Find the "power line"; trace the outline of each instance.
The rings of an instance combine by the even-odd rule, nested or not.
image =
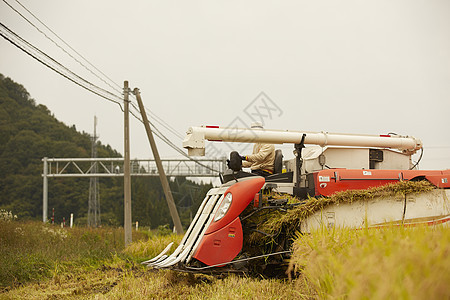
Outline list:
[[[214,172],[220,172],[220,171],[208,166],[193,158],[187,155],[182,149],[178,147],[174,144],[149,120],[150,125],[154,128],[154,132],[156,136],[157,136],[164,142],[173,149],[185,157],[201,166],[210,170]],[[143,124],[143,120],[134,113],[131,110],[130,113],[138,120]],[[131,103],[131,105],[139,114],[139,111],[137,107],[136,107],[134,103]]]
[[[61,67],[86,83],[93,86],[114,96],[117,97],[108,91],[100,88],[74,73],[64,66],[40,50],[36,47],[26,41],[4,25],[4,24],[0,22],[0,35],[15,46],[41,63],[55,72],[76,84],[93,93],[107,100],[118,104],[121,108],[123,110],[120,102],[117,101],[103,95],[99,92],[76,80],[62,71],[51,65],[38,57],[37,57],[36,53],[43,55]],[[200,165],[215,172],[220,172],[212,168],[203,164],[196,160],[190,157],[182,150],[172,143],[154,124],[150,122],[150,123],[155,129],[155,134],[163,141],[179,153]],[[22,46],[11,38],[3,31],[7,30],[9,34],[17,39],[22,42]],[[23,44],[24,44],[33,49],[35,53],[25,48]],[[144,122],[132,112],[130,113],[139,121]],[[132,107],[137,110],[136,106],[132,103]]]
[[[113,100],[109,97],[114,97],[122,100],[122,98],[94,84],[80,76],[75,73],[65,66],[60,63],[56,60],[45,53],[27,41],[11,30],[2,23],[0,23],[0,28],[1,26],[3,32],[2,36],[13,44],[17,47],[48,67],[62,75],[67,78],[81,86],[92,92],[96,90],[95,94],[99,95],[104,94],[109,96],[102,95],[103,98],[110,100]],[[6,35],[10,35],[8,39]],[[83,81],[82,85],[79,81]],[[42,56],[40,58],[36,56]],[[15,42],[12,40],[15,39]],[[116,101],[112,101],[115,102],[119,103]],[[46,60],[47,62],[43,61]]]
[[[165,128],[174,135],[180,139],[184,139],[184,137],[178,132],[169,124],[166,122],[161,118],[150,110],[146,108],[146,113],[152,115],[155,122],[156,122]],[[134,108],[139,112],[138,107],[137,109],[136,104],[132,103],[131,103]],[[136,98],[135,95],[131,95],[135,98]]]
[[[121,103],[104,95],[90,87],[86,85],[87,84],[92,86],[102,91],[112,95],[120,99],[121,98],[91,83],[80,76],[79,76],[67,68],[51,57],[44,53],[39,49],[16,34],[2,23],[0,21],[0,35],[17,47],[38,61],[59,74],[69,80],[91,92],[101,97],[120,105]],[[158,132],[157,136],[167,144],[181,154],[186,155],[183,151],[175,146],[168,138],[163,135],[159,129],[153,124],[152,125]],[[36,53],[43,56],[51,61],[61,68],[64,70],[62,70],[57,68],[37,56]],[[85,84],[79,82],[69,75],[68,76],[67,72],[79,79],[81,79]],[[142,122],[140,118],[133,113],[132,114],[135,118]],[[31,51],[24,46],[27,46],[32,49]],[[9,33],[10,36],[8,37],[5,30]],[[133,107],[137,110],[136,106],[132,103]],[[15,42],[12,37],[11,39],[11,34],[16,40]]]
[[[86,85],[81,83],[73,78],[66,74],[62,71],[51,65],[40,58],[34,53],[28,49],[25,49],[24,45],[19,45],[20,42],[15,41],[10,37],[7,36],[7,33],[1,32],[2,28],[0,28],[0,35],[12,44],[24,52],[55,72],[76,84],[93,93],[107,100],[115,103],[121,106],[121,103],[106,96]],[[0,27],[2,27],[12,34],[12,35],[20,40],[25,42],[25,44],[34,49],[38,49],[32,45],[21,38],[13,32],[0,22]],[[63,67],[77,77],[80,78],[87,83],[92,86],[98,88],[98,87],[91,83],[90,83],[69,70],[65,67]],[[39,53],[44,55],[59,65],[61,65],[55,60],[50,57],[39,50],[38,54]]]
[[[72,55],[61,46],[55,41],[46,34],[28,19],[5,0],[2,1],[5,3],[32,26],[42,34],[64,52],[77,62],[87,70],[93,75],[115,90],[121,93],[120,87],[118,89],[113,86],[94,72],[80,61]],[[74,52],[86,62],[99,72],[111,82],[117,86],[117,84],[101,71],[97,68],[91,63],[83,56],[74,49],[58,35],[43,22],[35,15],[20,2],[17,0],[15,0],[18,4],[32,16],[42,25],[61,41]]]
[[[39,49],[21,37],[6,26],[0,22],[0,26],[3,27],[3,32],[0,32],[1,36],[18,48],[44,65],[67,79],[89,91],[107,100],[119,105],[123,112],[123,109],[119,101],[111,99],[111,96],[122,100],[122,98],[96,85],[75,73],[68,68]],[[116,89],[101,78],[52,39],[48,36],[28,19],[13,7],[5,0],[2,1],[7,5],[24,19],[31,25],[59,48],[90,72],[109,86]],[[216,172],[220,172],[188,156],[185,152],[170,141],[154,124],[149,121],[155,130],[155,134],[164,142],[169,146],[182,155],[202,166]],[[46,25],[22,4],[17,0],[15,1],[42,24],[45,28],[51,32],[73,51],[81,57],[99,72],[109,80],[114,83],[109,77],[99,70],[80,54],[69,45]],[[155,114],[147,110],[147,112],[153,115],[155,121],[180,139],[184,138],[166,122]],[[144,122],[133,113],[132,114],[138,121]],[[131,105],[138,111],[134,103]],[[102,94],[103,93],[109,95],[109,97]]]
[[[146,113],[151,115],[154,117],[153,120],[162,126],[170,132],[181,140],[185,138],[174,129],[169,124],[159,117],[154,113],[147,108],[145,108]],[[130,102],[133,108],[139,113],[140,113],[140,111],[134,102]],[[140,120],[139,118],[138,120],[142,122],[141,118]]]
[[[49,40],[69,56],[81,65],[92,74],[109,86],[120,93],[121,91],[114,87],[105,80],[98,75],[76,58],[72,55],[40,29],[27,18],[5,0],[2,1],[7,4],[7,5]],[[78,52],[66,42],[34,14],[19,1],[15,0],[19,5],[39,22],[43,26],[61,41],[75,53],[106,78],[107,79],[121,89],[122,88],[118,85],[110,78],[90,62],[82,55]],[[155,121],[179,138],[182,139],[184,137],[177,132],[167,123],[155,114],[152,112],[147,110],[147,112],[153,116]]]
[[[147,113],[151,114],[154,118],[154,120],[169,131],[176,136],[182,140],[185,138],[180,134],[167,123],[162,119],[159,117],[154,113],[153,112],[146,109]]]
[[[154,128],[154,132],[156,136],[157,136],[164,142],[169,146],[182,155],[192,161],[193,161],[199,165],[210,170],[214,172],[220,172],[220,171],[208,166],[193,158],[189,156],[181,149],[174,144],[150,121],[149,120],[150,125]],[[138,118],[133,112],[130,112],[132,115],[142,123],[143,123],[142,119]]]

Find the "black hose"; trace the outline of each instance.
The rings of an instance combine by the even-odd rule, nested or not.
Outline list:
[[[424,150],[423,151],[423,146],[421,149],[421,153],[418,160],[414,165],[415,166],[413,166],[408,170],[412,170],[418,165],[422,158]]]

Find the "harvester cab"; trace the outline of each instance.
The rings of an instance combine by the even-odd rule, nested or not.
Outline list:
[[[242,159],[238,152],[234,151],[230,153],[230,157],[227,162],[228,169],[224,172],[220,174],[220,179],[222,184],[238,178],[242,178],[257,175],[243,171],[242,166]],[[273,170],[274,168],[273,174],[266,176],[265,179],[266,183],[287,183],[292,185],[293,179],[293,171],[286,172],[286,170],[283,170],[283,157],[282,150],[278,149],[275,152],[275,156]]]
[[[190,155],[205,155],[205,140],[215,141],[282,144],[293,143],[295,158],[283,162],[282,151],[277,151],[273,175],[262,177],[242,170],[241,156],[236,152],[232,152],[228,161],[228,170],[221,175],[221,185],[208,192],[179,245],[172,254],[167,255],[171,245],[156,257],[143,263],[155,268],[168,268],[189,272],[248,272],[253,270],[260,274],[270,270],[283,268],[290,253],[290,245],[294,232],[307,233],[325,223],[328,227],[337,225],[358,228],[365,226],[378,226],[392,222],[405,225],[412,220],[428,224],[449,222],[450,170],[438,171],[417,171],[417,163],[413,164],[411,156],[423,147],[421,141],[413,137],[394,135],[361,135],[248,129],[214,127],[190,127],[183,144]],[[403,199],[384,198],[380,200],[365,200],[360,203],[325,207],[324,204],[317,205],[322,211],[313,212],[302,219],[292,219],[295,228],[280,227],[274,232],[263,231],[272,215],[281,216],[295,210],[300,211],[299,215],[306,216],[301,210],[304,203],[314,198],[330,197],[338,192],[352,190],[364,190],[394,183],[426,179],[436,189],[432,193],[410,198],[407,194]],[[314,146],[305,148],[306,143]]]

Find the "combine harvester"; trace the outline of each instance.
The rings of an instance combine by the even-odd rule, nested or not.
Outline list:
[[[143,263],[154,268],[168,268],[181,271],[210,273],[255,271],[271,276],[273,270],[279,268],[289,256],[293,235],[282,230],[274,234],[262,231],[259,225],[274,213],[280,215],[287,214],[313,198],[326,199],[339,191],[364,190],[399,182],[428,181],[430,191],[371,198],[349,203],[330,204],[298,221],[295,232],[307,233],[322,226],[355,228],[391,226],[397,224],[409,225],[424,224],[433,225],[447,223],[450,219],[449,205],[450,189],[450,170],[416,170],[417,164],[412,163],[411,156],[419,150],[423,151],[421,140],[411,137],[392,134],[376,136],[370,135],[337,134],[322,132],[306,132],[253,129],[220,128],[216,126],[190,127],[183,144],[191,157],[205,155],[205,140],[214,141],[249,143],[294,144],[295,159],[283,162],[281,150],[276,150],[274,174],[264,178],[241,170],[240,156],[235,153],[230,156],[229,170],[221,175],[222,185],[208,192],[180,244],[171,255],[166,255],[172,244],[156,257]],[[269,196],[274,194],[285,195],[286,199]],[[261,243],[254,242],[260,237]]]

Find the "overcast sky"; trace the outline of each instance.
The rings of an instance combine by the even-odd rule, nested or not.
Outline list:
[[[131,88],[139,87],[146,107],[169,124],[182,136],[190,126],[207,125],[251,124],[254,115],[250,111],[259,107],[262,114],[264,100],[270,107],[263,120],[266,128],[349,133],[382,134],[392,132],[419,137],[424,144],[424,156],[420,165],[421,169],[450,169],[450,1],[425,0],[331,1],[142,1],[80,0],[75,1],[43,0],[38,1],[20,0],[22,4],[71,46],[116,83],[113,90],[62,51],[3,2],[8,2],[37,26],[46,29],[14,0],[4,0],[0,5],[0,20],[4,25],[84,78],[119,95],[124,80],[128,80]],[[0,42],[0,73],[25,86],[37,103],[46,105],[59,120],[82,131],[93,133],[94,114],[98,119],[97,132],[102,142],[123,153],[123,114],[120,107],[83,89],[49,69],[2,38]],[[136,158],[152,157],[143,125],[132,118],[131,127],[131,157]],[[162,158],[181,156],[157,139]],[[172,141],[181,147],[181,139],[159,126]],[[286,157],[291,157],[292,144],[282,147]],[[69,51],[68,47],[46,31],[48,35]]]

